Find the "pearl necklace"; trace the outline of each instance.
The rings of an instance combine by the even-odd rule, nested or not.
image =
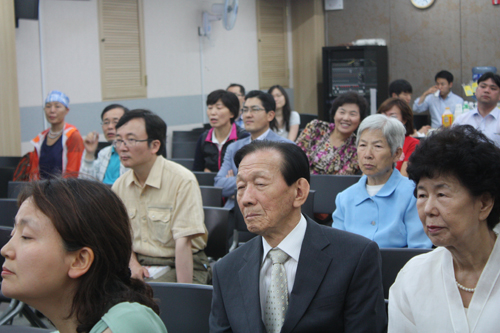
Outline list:
[[[462,285],[456,280],[457,287],[462,290],[467,292],[474,293],[476,289],[477,288],[469,288],[465,287]]]
[[[58,137],[60,135],[61,135],[64,129],[64,128],[59,131],[57,132],[52,132],[52,131],[50,128],[48,135],[49,138],[54,139]]]

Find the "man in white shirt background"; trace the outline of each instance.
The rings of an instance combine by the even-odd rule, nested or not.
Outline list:
[[[470,125],[481,131],[499,147],[500,147],[500,110],[497,106],[500,99],[500,76],[491,72],[487,72],[480,77],[477,82],[478,84],[475,95],[477,99],[477,107],[467,113],[463,114],[456,118],[453,124],[454,126],[461,125]]]
[[[415,100],[413,106],[413,112],[418,113],[429,111],[431,118],[431,124],[432,128],[439,128],[442,124],[442,116],[448,106],[451,113],[454,114],[455,106],[463,103],[463,99],[452,92],[451,90],[453,86],[453,76],[449,71],[442,70],[435,75],[435,85],[431,87]]]

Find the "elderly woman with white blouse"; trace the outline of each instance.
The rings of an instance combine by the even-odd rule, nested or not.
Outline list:
[[[414,183],[402,175],[394,166],[401,156],[406,130],[402,123],[397,119],[378,114],[369,116],[362,121],[358,129],[357,144],[358,163],[364,175],[358,182],[337,195],[336,202],[336,209],[333,214],[333,227],[361,235],[376,242],[381,248],[399,248],[403,247],[420,248],[430,248],[432,244],[424,232],[416,208],[416,201],[413,195]]]
[[[498,332],[500,328],[499,310],[500,306],[500,246],[495,228],[499,222],[500,212],[500,149],[482,133],[467,125],[442,130],[421,142],[409,160],[408,175],[416,184],[417,209],[425,231],[431,240],[438,248],[429,253],[418,256],[409,261],[400,272],[389,293],[389,332]]]

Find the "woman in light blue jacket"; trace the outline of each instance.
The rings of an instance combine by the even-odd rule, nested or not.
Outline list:
[[[337,195],[336,202],[336,209],[333,215],[333,227],[362,235],[376,242],[380,247],[387,248],[393,247],[426,248],[432,247],[432,243],[424,232],[416,207],[416,199],[413,194],[415,187],[414,183],[401,175],[394,165],[400,160],[406,130],[400,121],[382,115],[372,115],[363,120],[358,129],[357,142],[358,161],[360,168],[364,174],[360,181]]]

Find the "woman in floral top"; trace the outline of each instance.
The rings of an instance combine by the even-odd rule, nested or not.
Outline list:
[[[334,101],[330,112],[330,116],[332,123],[318,120],[314,120],[308,124],[297,140],[297,145],[303,149],[309,159],[311,174],[325,174],[348,175],[359,173],[356,145],[356,138],[354,133],[366,115],[367,103],[365,99],[360,95],[354,92],[348,92],[337,97]]]

